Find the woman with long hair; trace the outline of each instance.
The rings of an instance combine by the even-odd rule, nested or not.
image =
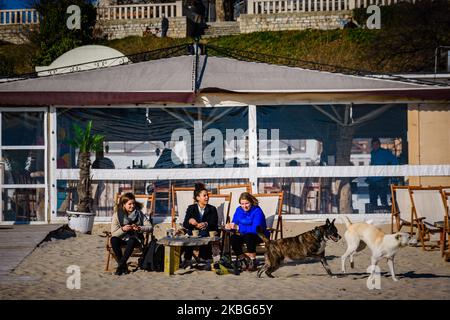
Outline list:
[[[266,236],[269,236],[267,229],[265,216],[262,210],[258,205],[258,201],[254,196],[247,192],[245,192],[240,195],[239,200],[240,205],[236,210],[232,222],[227,224],[224,228],[237,231],[231,235],[231,245],[243,270],[256,271],[257,267],[256,252],[256,248],[257,244],[262,242],[257,233],[258,226],[265,230]],[[243,245],[246,243],[247,251],[244,255],[243,251]]]
[[[153,227],[151,222],[142,211],[142,203],[137,202],[133,193],[126,193],[121,196],[118,204],[112,218],[111,229],[111,245],[117,259],[118,265],[115,274],[120,275],[128,273],[127,262],[135,247],[139,246],[143,246],[144,232],[153,232]],[[123,254],[121,247],[125,245],[126,247],[125,251]]]

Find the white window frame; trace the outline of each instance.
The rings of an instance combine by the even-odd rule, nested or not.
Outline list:
[[[48,108],[44,107],[33,107],[29,108],[25,107],[9,108],[4,108],[0,108],[0,158],[1,160],[3,150],[44,150],[44,184],[4,184],[4,171],[0,172],[2,176],[0,180],[0,224],[9,224],[22,223],[15,221],[3,221],[3,206],[2,208],[3,201],[2,197],[3,195],[3,190],[14,189],[44,189],[45,199],[44,197],[45,204],[44,208],[45,216],[45,221],[36,221],[22,222],[28,224],[43,224],[48,223],[49,218],[48,214],[49,210],[48,199],[49,201],[48,178],[49,169],[48,164],[48,139],[47,134],[48,120]],[[43,129],[44,141],[44,146],[2,146],[1,142],[2,140],[2,113],[11,113],[13,112],[43,112],[44,116],[44,125]]]

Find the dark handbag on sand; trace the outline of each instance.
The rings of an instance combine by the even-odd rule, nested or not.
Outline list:
[[[138,263],[139,268],[147,271],[151,271],[162,272],[164,269],[164,245],[158,244],[156,238],[152,237],[152,239],[144,250],[141,257],[139,258]]]

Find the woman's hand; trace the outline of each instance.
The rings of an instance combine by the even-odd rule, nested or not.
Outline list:
[[[201,222],[203,223],[198,223],[197,226],[198,229],[203,230],[207,228],[208,224],[207,222]]]
[[[190,218],[188,222],[191,226],[192,224],[195,228],[196,227],[198,226],[198,223],[194,218],[191,218],[191,220]]]
[[[236,225],[233,223],[228,223],[225,225],[225,229],[227,230],[231,230],[235,229],[237,225]]]
[[[133,226],[131,225],[124,225],[122,228],[123,231],[126,232],[133,230]]]
[[[141,231],[141,227],[135,224],[132,225],[134,231],[140,232]]]

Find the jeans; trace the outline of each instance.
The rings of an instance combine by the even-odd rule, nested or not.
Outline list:
[[[389,191],[388,183],[387,179],[383,179],[369,184],[369,191],[370,203],[372,207],[376,207],[378,204],[378,197],[380,197],[380,199],[382,206],[388,206],[387,195]]]
[[[248,234],[239,234],[241,235],[233,234],[231,237],[231,245],[234,252],[236,256],[238,256],[242,255],[243,251],[243,244],[245,243],[247,247],[247,251],[250,253],[256,253],[256,248],[257,244],[262,242],[258,235],[250,233],[246,233]]]
[[[125,266],[135,247],[136,247],[141,244],[137,238],[131,238],[127,241],[121,239],[117,237],[112,237],[111,240],[111,245],[115,255],[116,255],[118,262],[119,267],[121,266]],[[121,247],[126,244],[126,248],[124,253],[122,255],[122,251]]]

